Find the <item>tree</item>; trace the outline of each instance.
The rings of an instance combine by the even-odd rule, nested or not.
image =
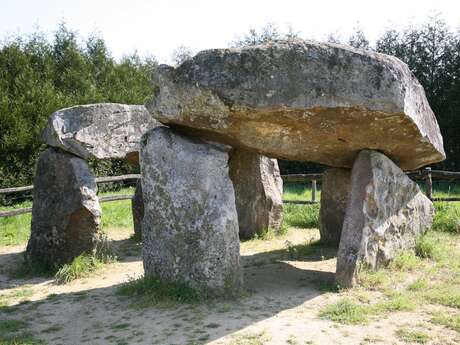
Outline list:
[[[171,58],[175,65],[179,65],[186,61],[190,59],[194,56],[194,54],[193,50],[189,47],[182,45],[181,45],[174,50],[171,56]]]
[[[348,44],[356,48],[365,49],[370,49],[370,44],[365,35],[363,31],[360,27],[355,27],[353,32],[350,36],[348,40]]]

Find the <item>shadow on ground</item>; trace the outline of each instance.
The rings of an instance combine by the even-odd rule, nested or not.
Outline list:
[[[27,321],[27,330],[49,344],[198,344],[207,343],[244,329],[249,326],[273,317],[282,312],[299,306],[331,289],[334,279],[332,258],[335,253],[334,249],[324,247],[315,243],[307,245],[288,246],[284,249],[242,256],[245,284],[249,292],[248,296],[235,300],[218,300],[202,304],[185,304],[139,309],[132,308],[133,300],[115,294],[121,282],[104,288],[92,288],[69,293],[52,294],[41,300],[27,302],[11,307],[0,309],[0,318],[5,317]],[[130,240],[113,241],[113,245],[118,252],[120,264],[140,264],[140,245]],[[41,278],[11,280],[11,284],[34,284],[46,282]],[[23,254],[15,253],[0,256],[0,266],[7,261],[14,262]],[[1,290],[11,286],[2,282]]]

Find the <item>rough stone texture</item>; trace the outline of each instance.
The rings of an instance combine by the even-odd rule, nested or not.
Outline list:
[[[128,105],[112,103],[100,103],[102,104],[81,105],[59,110],[52,114],[48,121],[48,125],[43,132],[44,140],[48,145],[62,149],[85,159],[92,158],[102,159],[107,158],[124,158],[134,163],[138,163],[139,142],[144,133],[160,124],[153,119],[143,105]]]
[[[347,203],[350,191],[350,179],[351,171],[348,169],[332,168],[327,170],[323,173],[321,191],[321,195],[319,219],[319,226],[321,241],[337,247],[339,246],[342,228],[344,220]]]
[[[406,65],[395,57],[334,44],[324,44],[311,41],[291,40],[238,49],[218,49],[202,51],[193,58],[175,68],[163,65],[159,68],[158,79],[159,89],[147,107],[154,117],[163,123],[190,128],[209,139],[248,149],[273,158],[317,162],[336,167],[351,167],[359,151],[363,149],[374,149],[384,153],[403,169],[413,169],[445,159],[442,137],[435,117],[428,103],[422,87]]]
[[[93,253],[102,236],[99,232],[101,211],[97,196],[97,186],[94,178],[86,162],[80,158],[53,148],[48,148],[39,156],[34,183],[34,189],[31,230],[31,236],[27,246],[26,257],[29,263],[54,267],[61,264],[70,262],[75,257],[83,253]]]
[[[408,178],[403,171],[384,155],[375,151],[363,150],[358,156],[352,168],[351,181],[351,191],[343,226],[337,261],[336,279],[341,286],[346,287],[353,285],[357,271],[362,264],[371,268],[378,268],[388,263],[398,250],[414,248],[417,237],[431,227],[434,213],[432,202],[423,194],[417,184]]]
[[[142,186],[140,181],[137,182],[135,191],[134,196],[131,203],[132,209],[133,220],[134,230],[135,239],[140,240],[142,239],[142,222],[144,215],[144,204],[142,192]]]
[[[227,292],[240,288],[242,278],[240,273],[238,223],[233,186],[228,173],[229,147],[223,145],[190,138],[177,134],[165,127],[159,127],[145,134],[141,143],[141,161],[142,187],[144,200],[143,239],[143,262],[146,276],[157,276],[166,281],[178,281],[185,282],[193,287],[218,293]]]
[[[230,175],[235,191],[236,207],[238,215],[240,238],[251,238],[256,234],[260,234],[269,229],[279,231],[283,217],[283,207],[282,203],[283,183],[281,178],[277,160],[256,154],[243,150],[235,150],[231,155],[229,166],[230,166]]]

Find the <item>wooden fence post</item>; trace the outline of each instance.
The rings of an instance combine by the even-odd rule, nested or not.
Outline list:
[[[316,202],[316,198],[317,186],[317,182],[314,178],[311,182],[312,184],[312,202]]]
[[[429,199],[432,200],[432,179],[431,168],[429,167],[428,166],[425,170],[425,178],[426,194]]]

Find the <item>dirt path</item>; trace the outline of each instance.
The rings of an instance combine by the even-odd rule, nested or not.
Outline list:
[[[401,325],[429,332],[431,340],[427,344],[457,344],[456,334],[429,324],[427,312],[397,313],[366,325],[342,325],[317,317],[320,308],[340,298],[337,293],[324,292],[324,286],[332,282],[335,268],[335,259],[326,252],[308,261],[295,261],[295,254],[286,250],[286,239],[290,246],[307,242],[319,236],[316,230],[292,230],[288,237],[269,241],[251,241],[242,243],[241,250],[246,285],[251,292],[249,296],[236,301],[221,301],[199,306],[184,305],[168,308],[133,309],[128,299],[123,299],[115,294],[117,287],[131,278],[142,275],[143,271],[138,246],[127,240],[129,233],[118,231],[110,235],[121,254],[119,262],[108,265],[88,278],[77,280],[65,285],[56,285],[52,279],[37,278],[24,280],[11,278],[4,273],[19,263],[24,246],[0,248],[0,295],[11,296],[8,303],[17,304],[27,299],[8,313],[0,312],[0,318],[27,321],[27,331],[48,344],[162,344],[230,344],[234,345],[283,344],[379,344],[405,344],[394,334]],[[286,260],[287,252],[292,259]]]

